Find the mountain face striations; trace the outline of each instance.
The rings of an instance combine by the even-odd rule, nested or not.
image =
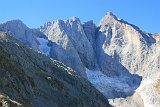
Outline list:
[[[160,104],[160,92],[159,88],[160,84],[160,34],[152,34],[144,32],[136,26],[116,17],[115,15],[109,12],[102,18],[98,27],[91,21],[85,22],[83,25],[78,18],[72,17],[67,20],[62,20],[52,21],[45,24],[39,28],[35,29],[30,29],[24,24],[18,20],[9,21],[0,25],[0,31],[5,32],[17,39],[20,43],[39,52],[33,52],[38,55],[36,57],[37,58],[44,56],[39,53],[40,52],[48,56],[65,64],[65,66],[69,67],[76,71],[74,75],[69,76],[65,76],[65,78],[72,78],[76,75],[80,75],[79,80],[81,78],[85,78],[81,83],[86,82],[85,80],[86,79],[92,83],[94,87],[100,91],[105,97],[109,99],[110,104],[116,107],[158,107]],[[45,71],[49,71],[52,75],[54,69],[50,70],[50,65],[49,67],[38,65]],[[64,80],[63,82],[67,82],[66,87],[70,87],[69,83],[73,80]],[[38,81],[39,79],[44,82],[41,77],[32,77]],[[93,99],[94,104],[99,103],[101,99],[96,102],[93,94]],[[22,64],[21,68],[27,67],[29,64]],[[100,106],[105,104],[104,100],[101,96],[99,97],[103,99]],[[91,85],[87,82],[86,86],[86,87]],[[78,92],[81,92],[81,90],[74,89]],[[37,64],[39,62],[35,62],[33,66]],[[50,88],[45,88],[51,91]],[[89,106],[85,102],[86,106],[84,107]],[[34,76],[32,73],[29,75]],[[85,95],[87,96],[88,90]],[[62,74],[58,72],[60,76]],[[60,80],[64,78],[60,78],[59,82]],[[75,86],[76,88],[80,86]],[[14,96],[11,98],[15,98]]]
[[[71,67],[77,71],[82,75],[85,76],[85,67],[91,69],[95,68],[96,64],[95,63],[95,56],[93,48],[84,31],[83,26],[78,18],[74,17],[71,18],[71,19],[64,21],[61,20],[50,22],[45,25],[41,27],[40,31],[41,31],[46,35],[49,40],[53,42],[50,53],[50,56],[62,62]]]

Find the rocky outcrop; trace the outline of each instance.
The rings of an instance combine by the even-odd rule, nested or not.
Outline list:
[[[144,103],[144,107],[159,107],[160,103],[160,73],[158,73],[160,72],[156,73],[142,81],[142,82],[140,86],[136,91],[136,93],[138,93],[141,97],[142,98]],[[139,100],[138,97],[137,100]]]
[[[0,105],[3,107],[22,107],[20,106],[29,107],[85,107],[109,107],[107,99],[100,93],[86,80],[82,78],[78,75],[72,69],[57,61],[49,58],[48,56],[44,55],[26,47],[15,39],[5,33],[0,32]]]
[[[36,40],[36,36],[32,31],[32,30],[25,25],[22,21],[18,20],[11,20],[13,21],[8,21],[2,24],[0,24],[0,31],[6,32],[12,36],[19,40],[24,44],[27,46],[36,50],[38,50],[38,41]]]
[[[111,73],[113,75],[126,75],[125,70],[134,73],[138,74],[142,76],[147,76],[153,74],[153,73],[158,71],[158,67],[157,58],[153,61],[151,57],[154,53],[154,56],[158,57],[159,49],[155,46],[156,41],[153,37],[152,35],[144,33],[137,27],[126,22],[122,20],[118,20],[118,18],[111,13],[107,13],[100,23],[100,30],[99,35],[97,41],[98,45],[98,49],[101,48],[101,53],[100,50],[97,50],[98,56],[98,60],[101,70],[107,75]],[[112,58],[102,58],[102,56],[107,57],[114,57]],[[119,66],[118,67],[116,63],[120,63],[121,65]],[[151,62],[155,62],[155,64],[151,64]]]
[[[110,98],[110,102],[113,106],[118,107],[135,107],[133,106],[142,107],[158,107],[159,103],[159,96],[155,97],[159,92],[157,87],[159,87],[158,82],[160,78],[155,75],[159,75],[160,67],[160,38],[159,34],[152,34],[144,32],[136,26],[118,18],[109,11],[102,19],[98,27],[91,21],[82,24],[78,18],[74,17],[64,21],[63,20],[59,20],[46,23],[45,25],[38,29],[30,29],[16,21],[11,21],[0,25],[0,30],[5,31],[21,41],[24,44],[30,47],[40,51],[55,59],[59,60],[76,71],[82,76],[86,78],[102,93],[108,98]],[[22,30],[21,31],[17,30],[16,27]],[[145,84],[149,82],[151,84]],[[23,26],[19,27],[16,26]]]
[[[10,99],[10,98],[3,95],[0,95],[0,107],[16,107],[14,106],[19,107],[23,107],[23,105],[16,101]]]
[[[154,35],[147,33],[145,33],[142,31],[137,27],[124,21],[124,20],[119,19],[114,15],[111,13],[109,11],[101,21],[100,24],[100,28],[97,41],[97,53],[98,63],[102,72],[111,77],[116,75],[116,76],[125,78],[125,76],[129,77],[127,81],[133,79],[132,83],[135,83],[136,78],[134,79],[133,75],[129,75],[132,74],[137,74],[141,76],[142,76],[143,80],[141,83],[140,87],[136,90],[135,90],[135,94],[133,96],[121,99],[116,99],[112,102],[111,100],[111,103],[116,107],[131,107],[137,105],[137,107],[158,107],[160,101],[158,97],[160,96],[155,97],[157,96],[154,95],[159,93],[159,92],[155,90],[153,84],[148,84],[147,86],[148,81],[150,81],[150,83],[154,82],[153,78],[155,78],[155,81],[159,79],[160,77],[154,75],[158,75],[160,68],[159,59],[160,61],[160,48],[158,44],[159,39],[159,35]],[[139,97],[133,97],[136,93]],[[140,103],[140,105],[138,101],[142,101]],[[154,103],[153,101],[154,98]]]
[[[50,56],[62,62],[71,67],[77,71],[83,76],[85,76],[85,67],[92,69],[95,67],[95,58],[93,48],[85,33],[82,25],[79,19],[75,17],[72,17],[71,19],[64,21],[60,20],[51,22],[49,22],[40,29],[48,38],[49,40],[53,42],[50,54]]]
[[[93,48],[95,48],[95,47],[96,43],[95,45],[96,39],[97,28],[96,25],[92,22],[94,21],[87,21],[89,22],[85,22],[83,25],[83,28],[86,35]]]
[[[115,107],[159,107],[160,103],[160,93],[159,95],[160,91],[159,89],[160,83],[160,78],[159,80],[160,74],[158,73],[153,75],[151,75],[153,76],[148,78],[148,79],[143,80],[140,86],[135,92],[132,96],[129,96],[125,98],[120,98],[110,99],[110,104],[111,104]]]
[[[160,46],[160,34],[153,34],[153,36],[156,40],[157,47],[158,46]]]

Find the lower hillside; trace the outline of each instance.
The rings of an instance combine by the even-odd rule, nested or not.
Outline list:
[[[98,91],[87,81],[78,75],[71,69],[67,67],[61,63],[50,58],[40,53],[36,52],[31,49],[29,49],[24,46],[16,40],[6,34],[1,32],[0,35],[0,107],[109,107],[108,100]]]

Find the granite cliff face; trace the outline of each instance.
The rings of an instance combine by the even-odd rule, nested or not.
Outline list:
[[[91,21],[82,24],[78,18],[74,17],[64,21],[62,20],[53,21],[49,22],[37,29],[30,29],[21,22],[14,21],[10,21],[0,25],[0,30],[8,33],[29,47],[39,51],[53,58],[62,62],[73,69],[79,74],[87,79],[104,95],[109,98],[112,105],[116,107],[158,107],[160,104],[159,96],[160,62],[160,34],[152,34],[144,32],[134,25],[127,22],[123,20],[118,18],[109,11],[102,19],[98,27]]]
[[[51,59],[47,56],[37,52],[31,49],[26,48],[25,46],[15,39],[5,33],[0,32],[0,106],[3,107],[60,107],[109,107],[107,99],[99,92],[86,80],[82,78],[78,75],[70,68],[66,66],[62,63],[55,60]]]
[[[98,63],[100,66],[101,71],[105,74],[111,76],[118,75],[118,77],[131,77],[126,80],[127,82],[129,80],[134,76],[129,74],[137,74],[143,78],[143,79],[140,86],[137,90],[132,89],[135,90],[135,94],[132,96],[128,98],[119,100],[120,99],[116,99],[113,103],[114,106],[119,107],[118,104],[121,107],[127,106],[126,107],[132,106],[135,107],[135,106],[140,107],[158,107],[160,103],[159,96],[159,91],[155,89],[154,85],[153,84],[160,79],[160,76],[158,76],[160,72],[160,49],[159,40],[160,38],[158,34],[152,34],[146,33],[142,31],[137,27],[124,21],[124,20],[119,19],[114,15],[111,13],[107,13],[100,23],[99,32],[97,42],[98,49],[97,53],[98,59]],[[135,80],[141,81],[135,78],[132,82],[136,82]],[[142,101],[143,102],[138,102],[138,101]],[[157,94],[156,96],[155,98],[155,94]],[[136,86],[135,84],[133,87]],[[126,104],[129,103],[130,101],[130,104]]]
[[[71,19],[64,21],[61,20],[50,22],[41,27],[40,31],[42,31],[52,43],[51,51],[50,52],[50,56],[62,62],[71,67],[77,71],[83,76],[85,77],[85,67],[91,69],[95,68],[96,64],[95,63],[95,56],[93,48],[84,31],[83,26],[78,18],[74,17],[71,18]]]
[[[152,34],[142,32],[139,28],[126,22],[122,20],[118,20],[118,18],[111,13],[107,13],[100,23],[100,29],[99,38],[97,43],[101,45],[102,50],[105,54],[115,58],[116,56],[117,58],[118,56],[117,61],[118,62],[124,66],[129,72],[134,74],[138,74],[144,77],[154,74],[159,71],[158,70],[159,66],[158,62],[159,52],[159,46],[160,45],[156,44],[156,40]],[[101,71],[105,71],[103,72],[105,73],[110,70],[111,63],[106,63],[107,61],[110,62],[114,62],[107,59],[100,59],[99,62],[104,64],[100,64],[101,68]],[[123,72],[123,67],[118,67],[115,63],[112,68],[114,69],[110,72],[120,75],[125,75]],[[100,53],[99,57],[101,58],[101,54],[103,54],[104,53]],[[100,44],[101,42],[102,40],[102,44]],[[108,66],[105,65],[107,64]]]

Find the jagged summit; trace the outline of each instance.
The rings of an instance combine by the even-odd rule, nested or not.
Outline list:
[[[25,25],[27,24],[24,24],[21,20],[17,19],[13,20],[12,20],[4,22],[0,24],[1,28],[3,27],[1,26],[6,26],[6,30],[9,26],[11,27],[19,27],[23,28],[21,27],[29,28]],[[7,26],[8,26],[8,27],[7,28]],[[12,28],[12,29],[13,29],[14,28]]]
[[[8,23],[24,23],[19,19],[13,19],[15,20],[6,21],[1,23],[1,24]]]
[[[93,21],[94,20],[91,20],[83,23],[90,23],[95,25]]]
[[[105,16],[112,17],[116,19],[117,19],[117,16],[115,15],[111,12],[107,12]]]
[[[79,21],[80,23],[80,19],[75,16],[72,16],[69,20],[75,21]]]
[[[158,100],[153,100],[149,97],[153,95],[151,91],[155,90],[153,89],[145,90],[146,84],[144,84],[146,80],[151,77],[154,78],[153,74],[159,73],[160,69],[160,60],[159,35],[153,35],[142,31],[137,27],[123,20],[118,18],[111,12],[107,12],[105,16],[101,20],[99,27],[95,26],[95,24],[91,21],[85,23],[81,23],[79,19],[73,16],[67,20],[63,20],[51,21],[47,23],[38,29],[34,30],[24,26],[23,24],[15,24],[20,22],[14,21],[14,24],[5,24],[0,24],[0,31],[4,31],[10,34],[13,34],[15,38],[22,41],[25,45],[28,44],[32,49],[35,45],[41,52],[46,53],[52,58],[62,62],[67,66],[73,69],[82,76],[86,78],[101,92],[108,98],[115,98],[131,96],[134,92],[143,98],[138,97],[137,100],[133,98],[135,102],[130,101],[132,105],[142,98],[144,105],[149,104],[153,107],[152,105],[158,104],[160,98],[154,98]],[[140,90],[136,91],[141,83],[143,77],[143,81]],[[146,99],[148,99],[155,102],[151,102]],[[155,76],[155,80],[160,78],[156,77]],[[138,107],[142,107],[144,106],[138,105]],[[156,96],[156,91],[154,93]]]
[[[50,31],[54,26],[58,26],[56,27],[60,28],[60,30],[63,30],[65,27],[67,30],[67,26],[66,25],[80,24],[81,24],[81,23],[80,19],[74,16],[70,17],[69,19],[65,20],[61,20],[61,19],[50,21],[41,26],[40,27],[40,31],[44,32],[46,29],[50,28]]]
[[[118,17],[111,12],[107,12],[100,22],[99,25],[100,26],[107,25],[109,23],[113,23],[117,21],[118,21],[119,18],[116,18]]]
[[[103,18],[101,20],[99,24],[100,27],[104,27],[105,28],[107,26],[112,26],[112,27],[116,25],[114,24],[118,24],[119,26],[123,24],[125,25],[125,24],[129,25],[133,25],[131,24],[126,21],[124,21],[124,20],[119,18],[111,12],[107,12]],[[135,26],[134,24],[133,26]]]
[[[109,25],[114,26],[115,23],[124,24],[124,25],[128,25],[141,32],[143,32],[140,28],[135,25],[128,22],[120,18],[119,18],[111,12],[107,12],[106,14],[102,19],[99,24],[99,26],[104,26]]]
[[[36,36],[33,32],[32,29],[31,29],[24,24],[21,20],[10,20],[12,21],[8,21],[2,24],[0,24],[0,31],[5,32],[6,32],[10,35],[22,42],[29,47],[33,47],[32,48],[37,50],[38,48],[37,43],[35,42],[37,42],[35,38],[36,38]]]
[[[4,21],[6,22],[0,23],[0,26],[4,26],[8,27],[6,26],[10,27],[8,26],[12,27],[16,27],[17,28],[18,26],[19,29],[24,28],[28,28],[26,24],[24,24],[22,20],[18,19],[13,19],[15,20]],[[7,28],[6,27],[6,29],[7,29]]]

